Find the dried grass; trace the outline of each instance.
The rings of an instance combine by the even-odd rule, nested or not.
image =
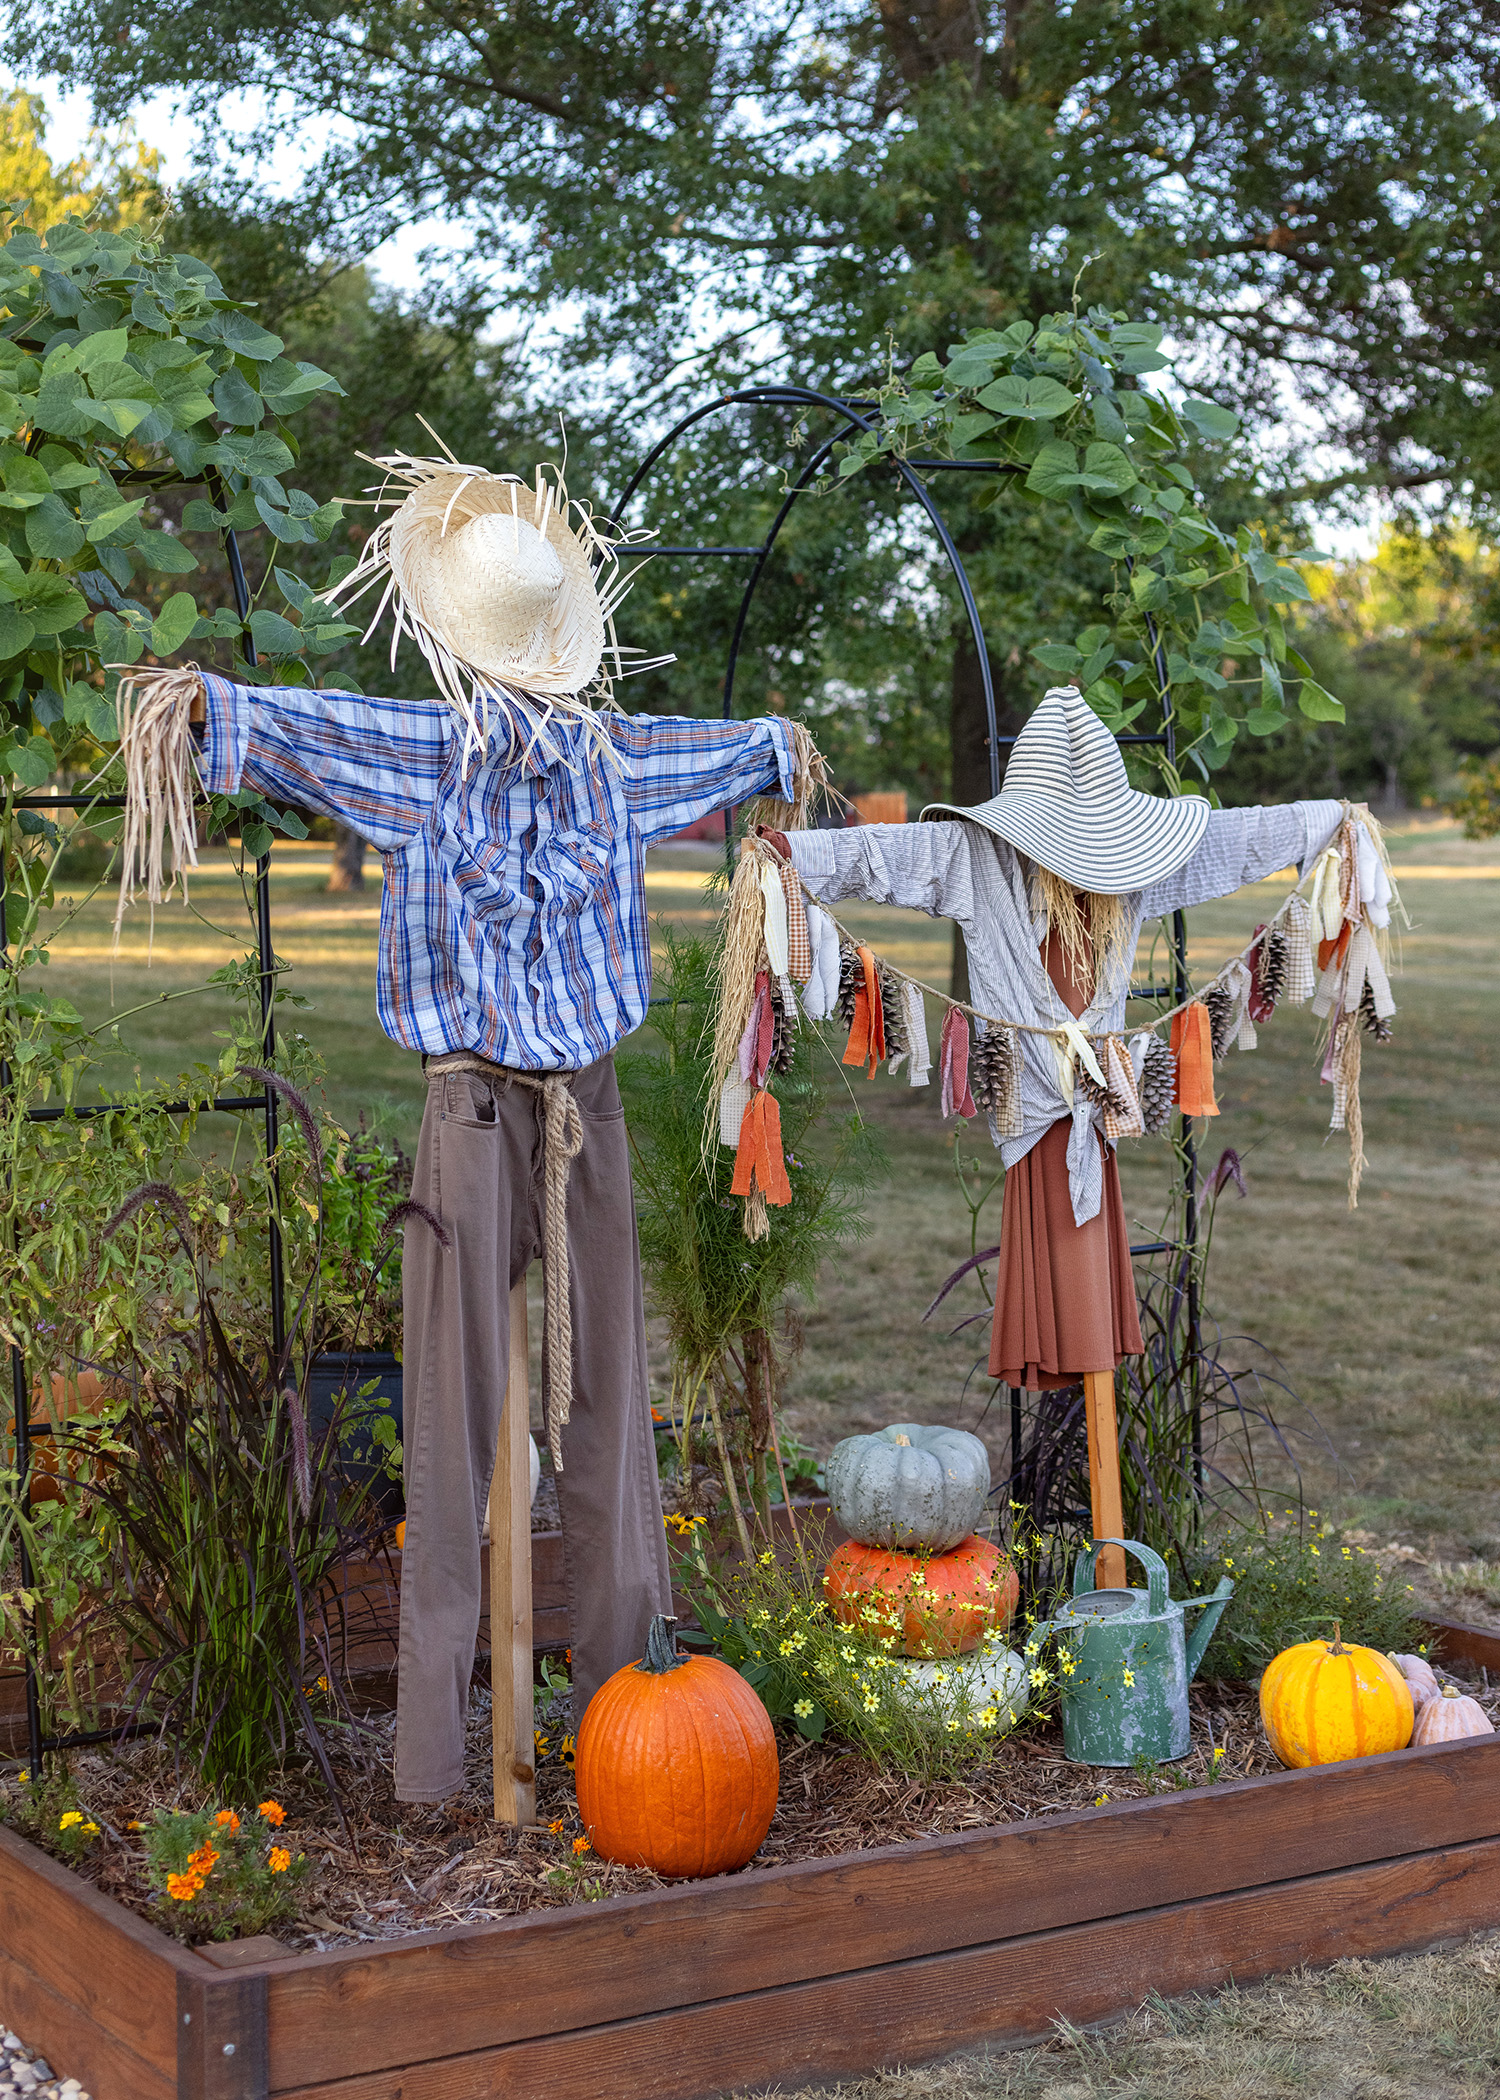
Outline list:
[[[910,2071],[893,2070],[823,2089],[827,2100],[1307,2100],[1485,2100],[1500,2089],[1500,1934],[1486,1932],[1445,1950],[1384,1960],[1344,1959],[1317,1973],[1300,1972],[1245,1989],[1231,1984],[1213,1996],[1166,2002],[1152,1995],[1126,2020],[1086,2034],[1061,2023],[1052,2040],[1038,2046],[955,2060]]]

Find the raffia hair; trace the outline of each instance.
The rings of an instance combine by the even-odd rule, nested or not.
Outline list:
[[[1082,892],[1036,862],[1030,863],[1030,889],[1034,907],[1044,915],[1049,933],[1058,939],[1067,971],[1076,982],[1086,978],[1096,987],[1107,983],[1121,962],[1131,931],[1131,917],[1121,896]],[[1087,894],[1087,916],[1082,905]]]

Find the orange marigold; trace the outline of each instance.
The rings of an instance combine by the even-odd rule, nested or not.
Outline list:
[[[202,1884],[198,1877],[190,1874],[169,1874],[167,1878],[167,1888],[170,1897],[177,1901],[192,1901],[200,1891]]]
[[[580,1836],[573,1841],[573,1851],[575,1855],[580,1855],[590,1850],[590,1844],[587,1837]]]
[[[206,1839],[202,1846],[189,1855],[188,1866],[204,1877],[213,1870],[221,1855]]]
[[[286,1812],[283,1806],[273,1799],[267,1799],[258,1805],[257,1814],[274,1827],[279,1827],[285,1822]]]
[[[226,1827],[232,1833],[237,1832],[240,1826],[238,1815],[232,1810],[226,1809],[218,1812],[215,1819],[217,1826]]]
[[[288,1850],[281,1847],[271,1847],[268,1859],[268,1864],[272,1872],[279,1873],[287,1870],[291,1862],[291,1856]]]

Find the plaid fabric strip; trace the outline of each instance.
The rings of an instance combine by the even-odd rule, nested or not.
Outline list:
[[[579,731],[558,729],[563,756],[547,767],[488,753],[464,775],[448,710],[438,703],[243,685],[205,674],[208,709],[201,763],[206,788],[223,794],[247,788],[349,825],[382,853],[384,868],[376,1010],[388,1035],[409,1048],[433,1053],[463,1048],[523,1070],[574,1070],[596,1061],[644,1020],[650,989],[650,941],[642,876],[644,849],[703,816],[763,792],[793,798],[792,727],[779,717],[743,722],[607,714],[603,718],[616,761],[591,763]]]

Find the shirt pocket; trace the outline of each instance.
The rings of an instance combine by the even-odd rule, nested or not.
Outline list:
[[[614,829],[608,819],[601,817],[578,829],[555,829],[537,843],[530,857],[529,870],[537,884],[544,907],[575,916],[589,909],[608,887],[613,857]]]

